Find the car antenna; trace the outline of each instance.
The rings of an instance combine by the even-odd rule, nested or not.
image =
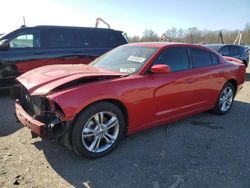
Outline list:
[[[25,16],[23,16],[23,25],[21,25],[21,28],[26,27],[25,18]]]
[[[218,39],[218,43],[220,43],[220,40],[223,45],[224,43],[223,36],[222,31],[222,29],[219,33]]]

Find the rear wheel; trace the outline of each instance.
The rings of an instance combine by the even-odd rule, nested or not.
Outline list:
[[[72,137],[72,142],[74,150],[81,155],[88,158],[97,158],[105,155],[111,151],[118,143],[121,139],[124,134],[125,128],[125,121],[122,113],[120,109],[115,105],[111,103],[107,102],[99,102],[89,107],[80,114],[73,126]]]
[[[229,82],[225,84],[221,91],[218,99],[215,106],[214,111],[215,113],[219,115],[223,115],[227,113],[228,113],[232,106],[234,100],[235,94],[235,90],[234,86],[230,83]]]

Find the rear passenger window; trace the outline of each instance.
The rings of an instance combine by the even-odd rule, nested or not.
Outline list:
[[[219,64],[219,62],[217,56],[213,54],[211,54],[212,59],[212,63],[215,64]]]
[[[228,46],[226,46],[222,48],[220,54],[224,56],[228,56],[229,54],[229,50]]]
[[[230,55],[238,55],[239,53],[238,47],[234,46],[230,46],[229,49]]]
[[[113,48],[127,43],[121,32],[119,32],[111,30],[93,29],[82,29],[78,31],[79,38],[79,42],[81,47],[92,48],[90,47],[101,48]]]
[[[238,49],[240,54],[245,52],[243,51],[246,50],[242,47],[239,47]]]
[[[78,45],[76,41],[75,34],[73,30],[67,29],[49,29],[47,30],[46,30],[43,36],[43,38],[44,46],[50,48],[64,48],[77,47]]]
[[[159,64],[165,64],[170,66],[171,70],[171,71],[176,72],[174,71],[179,71],[184,70],[189,68],[189,63],[188,54],[186,48],[170,48],[168,49],[167,49],[159,55],[157,59],[154,61],[154,65]]]
[[[208,66],[213,64],[212,58],[210,53],[206,51],[200,49],[192,48],[191,50],[191,54],[193,63],[193,67],[196,68]]]
[[[106,47],[109,48],[117,47],[118,46],[126,43],[126,41],[125,39],[120,32],[112,31],[113,30],[108,31],[102,30],[95,30],[97,31],[92,31],[88,33],[88,35],[97,47],[106,48]]]
[[[86,47],[86,48],[90,47],[94,47],[94,43],[89,36],[89,32],[90,34],[91,32],[87,30],[82,30],[82,29],[78,31],[79,37],[79,42],[81,47]]]

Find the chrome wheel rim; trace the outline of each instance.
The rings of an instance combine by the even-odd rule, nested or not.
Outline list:
[[[233,97],[234,95],[233,91],[231,87],[226,87],[222,92],[220,97],[219,104],[220,105],[220,109],[222,112],[226,112],[231,106],[233,101]]]
[[[117,116],[111,112],[106,111],[102,111],[97,113],[90,118],[84,126],[83,128],[82,135],[82,143],[87,150],[91,152],[98,153],[102,152],[106,150],[112,146],[116,140],[118,136],[119,130],[119,122]]]

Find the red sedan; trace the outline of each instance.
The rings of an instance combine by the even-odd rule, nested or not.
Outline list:
[[[16,115],[21,123],[31,129],[33,135],[48,136],[63,140],[66,146],[73,148],[78,154],[90,158],[95,158],[105,155],[115,147],[125,134],[131,134],[144,129],[171,122],[208,110],[212,110],[217,114],[224,115],[230,110],[236,93],[242,88],[245,80],[245,66],[236,62],[228,62],[219,54],[205,47],[197,45],[177,43],[136,43],[118,47],[97,59],[89,65],[51,65],[32,70],[18,77],[19,85],[15,90],[16,102]]]

